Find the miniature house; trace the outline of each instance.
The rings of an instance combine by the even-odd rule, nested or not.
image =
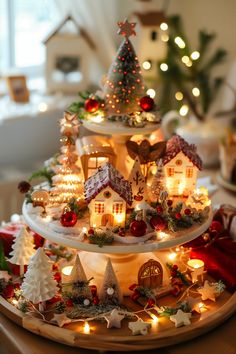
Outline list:
[[[166,54],[167,47],[166,46],[166,41],[168,37],[167,31],[161,29],[160,25],[164,23],[165,24],[168,22],[163,12],[159,11],[151,11],[146,13],[138,12],[134,12],[131,16],[131,20],[136,23],[135,31],[139,34],[133,39],[133,43],[137,54],[139,58],[140,64],[142,68],[142,72],[145,79],[156,78],[158,74],[158,62],[164,58]]]
[[[163,159],[164,183],[167,190],[169,196],[182,196],[187,197],[196,188],[197,173],[202,167],[202,162],[196,151],[195,145],[189,144],[182,138],[178,135],[174,135],[167,143],[166,150]]]
[[[90,73],[91,59],[94,57],[93,52],[95,49],[95,44],[84,29],[80,27],[71,16],[67,16],[53,31],[44,41],[46,48],[46,86],[49,93],[59,92],[70,93],[76,93],[80,90],[85,90],[90,82]]]
[[[89,136],[85,136],[81,138],[77,139],[76,143],[78,154],[80,157],[82,167],[84,175],[84,179],[86,180],[95,173],[97,169],[103,165],[108,162],[114,165],[116,160],[116,156],[112,147],[109,139],[104,136],[91,135]]]
[[[85,199],[88,205],[90,214],[90,224],[92,227],[107,226],[118,226],[125,227],[126,207],[132,205],[132,192],[130,184],[110,163],[107,163],[98,169],[96,173],[85,182]]]

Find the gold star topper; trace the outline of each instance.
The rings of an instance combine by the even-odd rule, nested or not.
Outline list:
[[[127,38],[133,35],[134,35],[135,37],[136,33],[134,29],[136,25],[136,23],[132,22],[130,23],[126,18],[125,21],[121,22],[118,22],[118,24],[119,28],[117,33]]]

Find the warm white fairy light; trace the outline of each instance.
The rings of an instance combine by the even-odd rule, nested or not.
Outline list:
[[[164,22],[163,21],[160,25],[160,29],[164,31],[168,30],[168,24]]]
[[[18,304],[18,300],[17,299],[13,299],[12,302],[12,304],[16,306]]]
[[[151,313],[149,313],[152,319],[153,324],[157,324],[159,320],[158,318],[155,314]]]
[[[181,59],[184,64],[187,64],[189,62],[190,58],[186,55],[181,58]]]
[[[177,36],[177,38],[176,36],[174,40],[175,42],[178,46],[178,47],[182,49],[185,48],[186,44],[185,46],[185,43],[181,37]]]
[[[192,92],[193,96],[197,97],[200,96],[200,92],[199,88],[195,87],[192,89]]]
[[[83,331],[85,334],[89,334],[90,332],[90,326],[88,322],[86,320],[83,327]]]
[[[192,60],[196,60],[199,59],[200,55],[201,54],[197,51],[193,51],[195,52],[192,52],[191,56]]]
[[[161,35],[161,40],[164,42],[168,42],[169,38],[169,35],[165,33]]]
[[[191,67],[192,65],[192,61],[190,59],[186,64],[187,67]]]
[[[95,123],[101,123],[104,119],[105,118],[100,115],[95,115],[97,116],[90,117],[91,121],[93,121]]]
[[[152,65],[151,66],[151,62],[147,60],[143,62],[142,65],[143,69],[146,70],[150,70]]]
[[[152,98],[154,98],[156,94],[156,91],[153,89],[151,88],[146,91],[147,95],[148,95]]]
[[[183,100],[183,93],[179,91],[175,93],[175,96],[176,100],[180,101]]]
[[[188,114],[189,108],[188,106],[184,104],[185,105],[182,105],[179,111],[180,115],[182,116],[186,116]]]
[[[40,104],[39,102],[38,109],[40,112],[46,112],[48,108],[48,106],[45,102],[41,102]]]
[[[171,260],[171,261],[175,260],[175,259],[177,256],[178,255],[174,252],[170,253],[168,256],[169,260]]]
[[[160,69],[163,71],[167,71],[168,69],[168,65],[165,63],[161,63],[160,65]]]

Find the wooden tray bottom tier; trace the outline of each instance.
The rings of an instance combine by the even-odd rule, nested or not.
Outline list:
[[[0,308],[2,313],[19,325],[28,330],[36,334],[54,341],[75,347],[90,349],[116,351],[135,351],[163,347],[182,342],[204,334],[225,321],[233,314],[236,308],[236,293],[231,294],[226,291],[215,302],[209,301],[204,302],[207,308],[201,315],[193,315],[191,321],[191,325],[178,328],[174,328],[174,323],[167,318],[163,317],[159,317],[158,323],[153,324],[149,334],[144,336],[132,336],[127,322],[134,321],[133,319],[123,319],[121,329],[114,328],[110,329],[106,329],[106,323],[97,322],[90,322],[91,334],[83,334],[83,322],[77,322],[66,325],[62,328],[46,323],[39,319],[28,315],[24,315],[11,304],[0,296]],[[175,306],[176,301],[172,296],[160,299],[159,305]],[[140,306],[135,304],[128,298],[126,298],[126,305],[134,311],[139,310]],[[149,316],[141,316],[144,321],[151,321]]]

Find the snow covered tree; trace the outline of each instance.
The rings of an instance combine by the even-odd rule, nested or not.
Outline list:
[[[58,290],[56,281],[53,276],[52,267],[51,263],[49,259],[44,252],[43,248],[38,248],[35,254],[31,259],[21,287],[23,297],[30,301],[34,304],[39,304],[39,310],[43,312],[45,305],[45,301],[49,300],[54,297]]]
[[[165,181],[165,177],[164,175],[162,159],[160,159],[157,166],[157,170],[155,175],[153,178],[151,186],[151,199],[154,201],[159,201],[160,194],[161,192],[166,190],[164,182]]]
[[[10,256],[12,256],[9,260],[10,263],[15,264],[20,266],[20,276],[24,276],[24,265],[28,265],[31,257],[35,252],[34,245],[33,237],[28,232],[25,227],[24,225],[18,232],[15,237],[14,242]]]
[[[82,178],[81,169],[77,165],[78,156],[75,150],[75,140],[77,136],[79,124],[78,119],[76,114],[73,115],[65,111],[64,116],[60,121],[62,139],[61,137],[61,141],[62,145],[61,149],[61,153],[57,159],[59,164],[54,167],[55,174],[52,178],[53,187],[50,192],[51,196],[51,202],[56,203],[67,203],[73,198],[77,198],[81,196],[82,192]]]
[[[117,55],[109,70],[104,88],[105,100],[105,106],[106,110],[109,115],[120,115],[139,111],[140,107],[139,103],[140,99],[146,95],[140,65],[134,49],[128,37],[135,34],[134,28],[135,24],[126,21],[118,23],[120,29],[118,33],[125,37],[118,50]]]
[[[72,269],[70,277],[70,281],[72,284],[72,294],[76,296],[82,296],[82,297],[90,299],[91,297],[91,292],[89,287],[89,283],[82,265],[78,254],[77,253],[74,265]]]
[[[110,304],[117,305],[121,303],[123,298],[118,281],[111,262],[110,258],[108,258],[103,280],[99,293],[100,301],[105,304]]]
[[[129,181],[131,184],[133,196],[133,200],[132,207],[134,208],[139,204],[142,202],[146,201],[147,197],[147,193],[145,179],[144,175],[142,173],[141,168],[140,161],[138,157],[136,157],[131,171],[129,177]]]

